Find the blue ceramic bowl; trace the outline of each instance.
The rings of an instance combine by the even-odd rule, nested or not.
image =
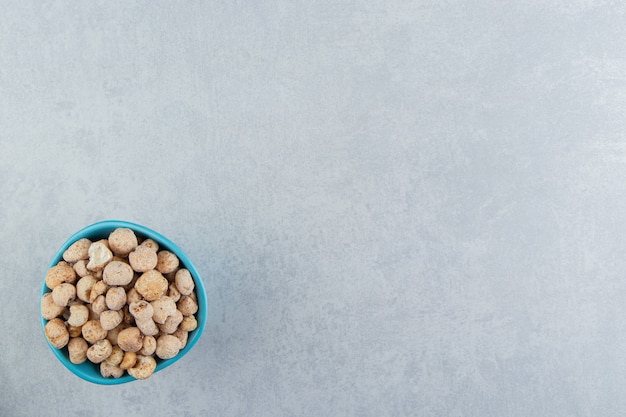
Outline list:
[[[139,238],[150,238],[157,242],[161,249],[169,250],[178,256],[181,266],[188,269],[194,279],[198,306],[196,317],[198,324],[197,328],[189,333],[188,342],[175,358],[164,360],[156,358],[157,362],[155,373],[173,364],[187,354],[199,340],[205,328],[207,316],[207,302],[206,295],[202,280],[198,272],[190,260],[181,249],[166,237],[144,226],[124,221],[114,220],[105,220],[88,226],[79,231],[69,238],[57,252],[50,263],[48,268],[52,267],[62,260],[63,253],[72,243],[82,238],[87,238],[93,241],[108,237],[111,232],[118,228],[128,228],[133,230]],[[88,361],[81,364],[73,364],[69,359],[67,347],[60,349],[53,347],[47,340],[44,333],[44,338],[55,355],[65,367],[80,378],[93,383],[107,385],[117,385],[137,380],[128,374],[118,378],[105,378],[100,373],[99,366]],[[41,291],[41,296],[50,291],[44,280]],[[41,317],[42,330],[48,321]]]

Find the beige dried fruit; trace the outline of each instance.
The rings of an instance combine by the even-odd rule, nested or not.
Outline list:
[[[158,260],[158,257],[156,253],[152,248],[142,245],[138,245],[129,255],[129,259],[130,265],[134,271],[141,272],[143,273],[156,268]]]
[[[184,330],[179,327],[172,335],[179,339],[181,345],[180,350],[184,349],[187,343],[188,339],[188,332]]]
[[[157,255],[158,259],[156,269],[163,274],[167,274],[173,272],[178,268],[179,264],[179,260],[177,256],[173,253],[169,251],[165,250],[160,250]]]
[[[198,324],[196,318],[192,315],[188,316],[185,316],[180,324],[179,328],[183,330],[188,332],[192,331],[196,329]]]
[[[58,285],[52,291],[52,297],[54,302],[58,305],[63,307],[68,306],[68,304],[76,298],[76,289],[74,285],[66,282]]]
[[[100,372],[103,377],[107,378],[111,377],[116,378],[120,378],[124,373],[124,369],[121,369],[120,367],[105,361],[100,363]]]
[[[165,334],[171,334],[177,330],[184,317],[182,313],[178,310],[175,310],[175,313],[166,319],[165,323],[158,325],[160,331]]]
[[[153,309],[151,304],[144,300],[138,302],[130,304],[129,307],[129,311],[134,317],[136,326],[140,331],[144,335],[149,336],[153,336],[158,334],[159,330],[152,318],[153,313]]]
[[[107,334],[106,338],[113,344],[111,345],[118,345],[118,343],[117,339],[120,331],[121,331],[126,328],[130,327],[127,323],[123,322],[113,329],[108,331]]]
[[[153,355],[156,349],[157,344],[156,340],[154,336],[145,336],[144,335],[142,348],[138,353],[142,355],[147,356]]]
[[[92,271],[99,271],[103,269],[107,264],[112,259],[113,255],[111,251],[103,240],[91,243],[88,251],[89,259],[87,266],[88,269]]]
[[[145,246],[149,248],[155,252],[155,253],[158,252],[159,246],[157,242],[152,239],[148,238],[141,242],[140,246]]]
[[[107,307],[111,310],[121,310],[126,303],[127,300],[126,293],[122,287],[110,287],[106,293],[106,297],[105,298]]]
[[[88,321],[89,317],[89,310],[86,306],[82,305],[73,305],[69,307],[70,311],[70,315],[68,319],[67,318],[67,323],[71,326],[80,327],[84,325]]]
[[[157,345],[155,353],[161,359],[170,359],[176,356],[180,349],[180,342],[178,338],[172,335],[161,335],[157,340]]]
[[[91,311],[100,317],[99,316],[101,313],[107,310],[106,299],[104,295],[99,295],[90,305]]]
[[[140,300],[140,301],[129,304],[129,312],[132,314],[136,321],[142,321],[151,320],[154,312],[153,308],[151,304],[144,300]]]
[[[82,326],[73,326],[68,324],[67,327],[69,334],[70,338],[74,338],[79,337],[82,335]]]
[[[124,353],[123,359],[119,366],[121,369],[126,370],[134,366],[136,362],[137,358],[137,354],[134,352],[128,351]]]
[[[126,371],[132,376],[137,379],[141,380],[146,379],[152,375],[156,367],[156,362],[154,358],[150,356],[137,355],[137,360],[134,366]]]
[[[195,287],[194,281],[190,273],[187,269],[181,269],[176,272],[175,279],[176,287],[182,295],[190,295],[193,291]]]
[[[87,359],[87,351],[89,347],[87,342],[83,338],[79,337],[74,337],[69,340],[68,347],[69,358],[71,363],[76,364],[84,363]]]
[[[134,232],[130,229],[126,228],[117,228],[110,234],[108,240],[111,250],[117,255],[123,257],[127,256],[138,245],[138,241],[136,236]]]
[[[76,279],[76,273],[70,265],[64,261],[60,261],[58,264],[48,269],[45,280],[46,286],[52,290],[57,286],[63,283],[74,283]]]
[[[82,335],[85,340],[91,344],[93,344],[100,340],[104,339],[107,335],[107,331],[104,330],[98,320],[88,320],[82,327]]]
[[[87,268],[86,266],[88,261],[86,260],[79,260],[73,264],[73,268],[76,273],[78,277],[83,277],[90,274],[90,272]]]
[[[71,244],[68,248],[63,254],[63,258],[66,262],[71,263],[76,262],[80,260],[84,260],[88,259],[89,255],[88,251],[90,246],[92,242],[86,238],[82,238]]]
[[[54,301],[52,297],[52,293],[47,293],[42,296],[41,302],[41,309],[42,317],[47,320],[51,320],[62,315],[65,312],[66,308],[62,306],[57,305]]]
[[[189,316],[194,314],[198,311],[198,307],[197,303],[192,296],[182,296],[177,304],[177,309],[185,316]]]
[[[166,294],[167,295],[176,302],[180,301],[181,295],[181,294],[178,290],[175,284],[175,282],[171,282],[168,287],[168,290]]]
[[[98,280],[91,275],[86,275],[78,280],[76,284],[76,292],[78,299],[86,303],[90,302],[91,291],[95,284]]]
[[[101,313],[99,318],[100,322],[102,328],[108,332],[114,329],[123,322],[123,312],[120,310],[106,310]]]
[[[44,328],[44,332],[46,337],[52,346],[58,349],[65,347],[69,341],[69,333],[62,320],[58,318],[54,318],[47,323]]]
[[[119,332],[117,340],[119,347],[126,352],[138,352],[142,347],[142,335],[140,331],[137,327],[129,327]]]
[[[144,273],[138,278],[135,284],[135,288],[144,299],[148,301],[153,301],[161,297],[168,289],[168,282],[161,273],[155,270],[151,270]]]
[[[135,302],[142,300],[142,297],[134,287],[127,291],[127,304],[129,305]]]
[[[174,314],[175,314],[177,308],[176,303],[173,299],[166,295],[162,295],[159,299],[155,300],[150,303],[153,309],[153,313],[152,318],[156,323],[161,324],[165,323],[166,319]]]
[[[124,356],[124,352],[120,347],[116,345],[112,345],[112,349],[111,354],[107,357],[105,361],[109,364],[116,366],[119,366],[122,361]]]
[[[130,265],[121,261],[114,260],[108,263],[103,271],[103,281],[107,284],[113,286],[123,286],[128,284],[132,281],[134,274],[133,270]]]
[[[149,320],[141,321],[136,321],[136,325],[144,336],[154,336],[158,334],[159,333],[159,329],[157,325],[152,319],[147,319]]]
[[[103,362],[112,352],[112,345],[107,339],[99,340],[89,347],[87,351],[87,358],[93,363],[97,364]]]
[[[93,303],[96,298],[101,295],[105,294],[109,287],[104,281],[100,280],[96,282],[95,282],[91,290],[89,298],[89,302]]]

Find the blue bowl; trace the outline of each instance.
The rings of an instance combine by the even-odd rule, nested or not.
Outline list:
[[[199,340],[205,328],[207,316],[207,300],[204,285],[198,272],[190,260],[181,249],[166,237],[144,226],[124,221],[114,220],[105,220],[88,226],[82,229],[69,238],[56,253],[48,268],[55,266],[62,258],[64,251],[74,242],[82,238],[87,238],[93,241],[108,237],[111,232],[118,228],[128,228],[133,230],[139,238],[150,238],[157,242],[161,249],[169,250],[178,256],[181,266],[188,269],[194,279],[198,306],[198,310],[195,316],[198,323],[197,328],[189,333],[187,345],[174,358],[163,360],[156,358],[157,362],[155,373],[173,364],[187,354]],[[86,361],[81,364],[73,364],[69,359],[67,347],[60,349],[53,347],[47,340],[44,333],[44,338],[57,358],[66,368],[79,377],[85,380],[96,384],[113,385],[136,381],[133,377],[127,374],[119,378],[106,378],[101,375],[99,365]],[[41,296],[51,291],[46,285],[44,280],[41,291]],[[48,321],[41,317],[42,330]]]

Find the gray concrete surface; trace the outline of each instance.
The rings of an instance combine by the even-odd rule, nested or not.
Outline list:
[[[527,416],[616,416],[626,411],[626,7],[617,1],[352,1],[279,2],[75,2],[3,1],[0,16],[0,250],[3,258],[0,285],[0,415],[5,416]],[[169,236],[187,252],[202,274],[211,306],[206,334],[187,357],[150,380],[105,388],[85,382],[64,370],[44,343],[39,323],[39,290],[48,261],[64,240],[81,227],[104,218],[138,222]]]

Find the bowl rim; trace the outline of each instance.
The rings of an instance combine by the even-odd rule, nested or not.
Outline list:
[[[154,239],[160,247],[175,253],[184,267],[189,270],[194,279],[198,308],[196,315],[198,325],[196,329],[189,333],[189,338],[185,347],[174,358],[163,360],[157,358],[157,364],[154,374],[178,361],[190,351],[200,339],[206,326],[208,305],[205,288],[202,279],[195,266],[179,246],[163,235],[145,226],[124,220],[102,220],[84,227],[69,237],[51,259],[46,271],[57,264],[62,258],[63,252],[73,243],[86,235],[102,235],[105,239],[115,228],[129,228],[141,237]],[[75,375],[91,383],[103,385],[118,385],[138,380],[127,373],[119,378],[106,378],[97,373],[97,378],[92,372],[86,371],[86,367],[96,367],[98,366],[87,361],[80,364],[72,364],[64,353],[67,348],[58,349],[51,345],[46,337],[44,328],[48,320],[44,319],[40,311],[40,319],[44,340],[57,358],[65,367]],[[40,302],[43,295],[51,291],[45,284],[45,273],[41,289]]]

